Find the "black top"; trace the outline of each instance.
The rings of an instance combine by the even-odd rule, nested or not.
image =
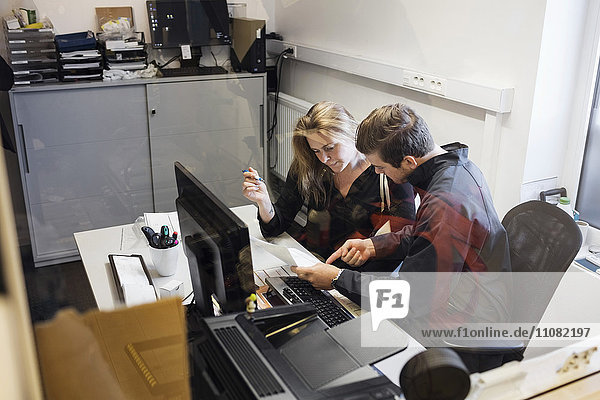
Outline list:
[[[369,166],[352,184],[345,199],[330,179],[326,183],[327,196],[325,206],[320,207],[312,202],[307,203],[309,220],[305,230],[305,246],[310,250],[318,253],[325,259],[348,239],[355,238],[366,238],[372,236],[386,221],[390,219],[392,231],[399,230],[404,226],[413,222],[415,214],[413,187],[409,184],[396,184],[388,180],[391,202],[391,207],[381,213],[380,178],[373,166]],[[297,176],[289,172],[280,196],[274,205],[275,215],[269,223],[265,223],[259,218],[262,233],[266,237],[279,235],[289,228],[296,215],[305,202],[299,191]]]

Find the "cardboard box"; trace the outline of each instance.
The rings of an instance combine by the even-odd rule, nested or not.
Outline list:
[[[81,315],[72,310],[62,311],[51,321],[36,324],[35,331],[39,359],[46,399],[178,399],[185,400],[190,398],[187,340],[184,310],[180,299],[173,298],[149,304],[107,312],[93,311]]]
[[[118,20],[119,17],[124,17],[129,19],[131,27],[133,28],[135,23],[133,19],[133,12],[132,7],[96,7],[97,31],[101,31],[101,26],[105,23],[111,20]]]

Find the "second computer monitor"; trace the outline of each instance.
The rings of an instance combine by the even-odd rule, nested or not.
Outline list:
[[[214,45],[230,44],[229,19],[226,0],[150,0],[146,2],[152,44],[154,48],[177,48],[183,45],[188,45],[195,47]]]

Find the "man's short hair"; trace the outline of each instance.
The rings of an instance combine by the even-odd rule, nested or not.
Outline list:
[[[383,106],[372,111],[367,118],[360,123],[357,133],[356,146],[359,151],[364,154],[373,154],[377,153],[382,160],[398,169],[405,156],[422,157],[434,149],[435,144],[425,121],[408,106],[398,103],[391,105]]]

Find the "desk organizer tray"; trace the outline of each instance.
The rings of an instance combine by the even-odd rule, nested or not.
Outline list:
[[[105,56],[108,61],[117,62],[121,61],[125,62],[136,61],[145,61],[147,57],[146,51],[142,50],[135,49],[133,50],[121,50],[117,51],[109,50],[105,50]]]
[[[85,81],[92,80],[102,80],[103,76],[102,69],[91,71],[82,71],[82,70],[70,73],[66,73],[62,70],[59,74],[59,79],[63,82]]]
[[[37,62],[57,62],[56,53],[52,51],[51,52],[41,53],[35,53],[31,52],[22,54],[11,54],[10,59],[11,59],[11,63],[15,64],[20,61]]]
[[[6,29],[8,42],[15,40],[33,40],[37,41],[41,39],[54,39],[54,33],[52,28],[44,28],[38,29],[26,28],[21,29]]]
[[[58,82],[58,76],[56,70],[53,72],[36,72],[26,71],[25,70],[26,74],[15,74],[14,79],[14,85],[23,85],[43,83]]]
[[[37,48],[33,48],[15,49],[11,48],[10,52],[9,52],[11,60],[27,59],[36,58],[49,58],[56,59],[56,51],[52,43],[52,47],[43,48],[41,47]]]
[[[55,49],[54,37],[45,37],[40,39],[34,39],[26,38],[20,39],[8,40],[8,47],[12,50],[27,49],[48,48]]]
[[[11,67],[15,74],[22,71],[27,71],[47,69],[51,68],[53,69],[57,69],[57,64],[56,60],[52,59],[44,59],[40,60],[21,60],[11,61]]]
[[[61,52],[67,52],[79,50],[92,49],[96,49],[96,40],[93,32],[88,31],[86,32],[80,32],[60,35],[56,35],[55,38],[56,48]]]

